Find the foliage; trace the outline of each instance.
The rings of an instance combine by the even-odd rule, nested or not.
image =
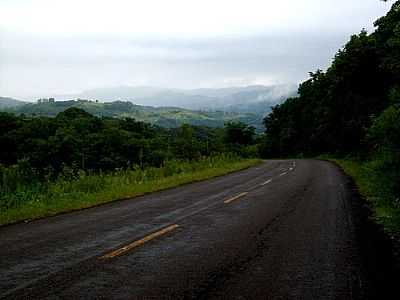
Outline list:
[[[211,111],[197,111],[180,108],[170,107],[153,107],[137,105],[126,101],[105,102],[105,103],[94,101],[80,99],[76,100],[33,103],[18,106],[13,108],[3,109],[17,114],[23,114],[29,116],[43,116],[54,117],[65,110],[72,108],[78,108],[98,117],[131,118],[144,122],[167,128],[177,128],[184,124],[189,124],[194,126],[223,127],[225,122],[231,121],[237,121],[255,125],[260,132],[263,130],[262,125],[262,117],[256,114],[250,113]]]
[[[258,146],[256,143],[256,138],[255,127],[239,122],[229,122],[225,125],[225,129],[224,140],[226,145],[229,152],[237,153],[243,157],[258,157]]]
[[[374,217],[377,222],[383,225],[387,232],[392,235],[398,235],[400,231],[400,198],[393,191],[392,187],[395,182],[386,172],[382,172],[385,168],[381,168],[387,163],[381,159],[376,159],[369,161],[362,161],[349,157],[351,158],[339,159],[331,159],[342,167],[346,173],[350,175],[355,181],[362,195],[364,195],[374,209]]]
[[[28,178],[24,168],[23,163],[9,168],[0,167],[1,188],[0,193],[0,225],[21,220],[41,217],[83,208],[123,198],[129,198],[195,181],[202,180],[245,168],[259,163],[258,159],[243,159],[235,155],[225,154],[217,156],[205,157],[195,161],[168,160],[160,167],[134,168],[105,173],[98,173],[94,174],[80,171],[71,175],[67,169],[56,181],[31,182]]]
[[[228,122],[226,125],[226,133],[225,140],[228,144],[239,145],[250,145],[254,143],[255,133],[255,128],[246,124],[238,122]]]
[[[84,207],[118,198],[131,196],[221,174],[252,164],[254,160],[242,160],[242,157],[255,157],[257,153],[246,148],[253,138],[254,130],[241,123],[234,123],[238,128],[235,133],[248,139],[239,138],[233,146],[225,138],[230,135],[231,130],[220,128],[199,127],[185,124],[177,128],[166,129],[129,118],[120,119],[105,117],[97,117],[79,108],[71,107],[61,112],[55,117],[36,117],[18,116],[8,113],[0,113],[0,213],[12,220],[39,215],[45,215],[74,208]],[[175,175],[174,179],[163,180]],[[17,217],[8,217],[13,213]]]
[[[368,131],[368,135],[367,136],[370,142],[375,149],[379,147],[384,150],[389,151],[394,155],[400,155],[400,107],[393,105],[388,108],[378,117],[374,121],[371,127]]]
[[[88,172],[109,171],[133,167],[160,166],[167,160],[173,158],[193,160],[202,156],[226,151],[223,136],[224,129],[191,126],[185,125],[175,129],[165,129],[129,118],[121,119],[96,117],[79,108],[70,108],[58,114],[55,118],[17,116],[7,113],[0,113],[0,164],[6,167],[12,167],[22,161],[30,166],[33,177],[42,179],[50,174],[54,178],[61,174],[65,174],[65,169],[71,169],[71,173],[83,170]]]
[[[350,41],[336,55],[330,67],[324,72],[320,70],[310,74],[310,78],[299,86],[299,97],[291,98],[282,104],[274,107],[271,114],[263,120],[266,127],[265,136],[261,149],[264,156],[312,156],[329,153],[328,157],[336,156],[348,158],[336,160],[356,181],[363,195],[367,196],[374,207],[377,219],[390,231],[400,232],[400,90],[400,1],[396,1],[387,15],[375,22],[376,31],[370,34],[365,31],[351,37]]]
[[[390,194],[395,196],[400,197],[400,116],[400,107],[396,106],[389,106],[379,117],[375,119],[373,124],[369,130],[367,137],[374,151],[373,160],[375,173],[381,178],[387,178],[385,185]]]
[[[308,156],[324,153],[348,154],[361,152],[368,148],[365,142],[368,129],[372,124],[374,118],[378,116],[388,107],[399,99],[400,67],[400,1],[396,1],[388,15],[376,21],[377,30],[370,35],[365,31],[351,37],[350,41],[336,55],[332,64],[326,72],[319,70],[314,73],[310,73],[310,79],[300,85],[298,97],[289,99],[282,104],[274,107],[271,114],[263,120],[266,127],[266,137],[263,148],[265,156],[286,156],[302,154]]]
[[[65,175],[65,170],[70,169],[69,173],[75,173],[81,170],[89,172],[110,171],[138,166],[142,168],[148,166],[161,166],[168,159],[179,159],[192,160],[215,153],[232,152],[240,153],[243,146],[253,144],[255,134],[254,128],[238,122],[234,123],[228,123],[226,128],[213,128],[192,126],[185,124],[178,128],[166,129],[128,118],[122,119],[96,117],[83,110],[73,107],[59,113],[55,118],[17,116],[7,113],[0,113],[0,163],[6,167],[17,165],[20,160],[31,167],[33,176],[42,179],[47,176],[55,178],[61,174]]]

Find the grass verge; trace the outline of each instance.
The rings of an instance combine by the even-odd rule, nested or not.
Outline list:
[[[175,161],[167,162],[162,168],[150,168],[115,172],[111,174],[81,175],[77,180],[59,180],[40,186],[23,187],[11,194],[2,195],[0,199],[0,226],[25,220],[31,220],[95,206],[112,201],[136,197],[148,193],[162,190],[223,175],[259,164],[262,160],[256,159],[239,159],[235,157],[221,156],[202,159],[198,161],[189,162]],[[2,205],[1,201],[11,203],[12,205]]]
[[[333,159],[329,158],[328,160],[332,161],[339,165],[347,174],[353,178],[361,195],[366,198],[374,214],[375,221],[383,226],[384,230],[393,238],[399,239],[400,235],[400,206],[399,199],[395,194],[392,187],[395,183],[393,181],[393,177],[388,175],[380,166],[381,162],[379,160],[363,161],[348,159]]]

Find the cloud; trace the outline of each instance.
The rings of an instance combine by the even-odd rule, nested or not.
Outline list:
[[[344,45],[350,34],[360,31],[364,27],[371,28],[372,21],[388,9],[389,5],[376,0],[331,0],[319,1],[313,0],[279,1],[229,1],[225,0],[213,1],[172,0],[168,1],[125,1],[121,0],[107,1],[2,0],[0,4],[0,94],[25,98],[75,92],[86,89],[119,85],[148,85],[189,88],[255,84],[289,83],[303,80],[311,70],[326,67],[337,50]]]
[[[374,13],[381,13],[387,6],[375,0],[289,0],[285,1],[255,0],[238,1],[226,0],[168,0],[115,0],[111,1],[97,0],[2,0],[0,12],[0,28],[26,32],[38,32],[44,34],[55,33],[61,35],[88,33],[93,34],[115,34],[171,36],[181,35],[196,36],[217,36],[229,34],[235,35],[250,32],[258,33],[268,31],[273,32],[294,31],[327,30],[331,29],[335,31],[354,26],[367,26],[364,19]]]

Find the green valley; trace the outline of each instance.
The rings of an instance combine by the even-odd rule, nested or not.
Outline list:
[[[46,99],[42,99],[40,102],[27,104],[8,108],[3,110],[21,115],[22,114],[29,116],[46,116],[53,117],[69,108],[77,108],[82,109],[91,114],[97,116],[120,118],[133,118],[136,120],[167,128],[176,128],[183,124],[188,124],[198,126],[219,127],[223,127],[226,122],[233,121],[239,121],[255,127],[259,130],[262,130],[262,117],[253,113],[228,112],[218,111],[208,111],[192,110],[174,107],[157,107],[136,105],[130,102],[126,101],[102,102],[78,99],[79,100],[61,101],[55,101]]]

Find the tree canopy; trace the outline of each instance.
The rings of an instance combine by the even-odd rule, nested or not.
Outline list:
[[[291,155],[313,155],[323,153],[336,153],[345,154],[363,151],[366,147],[366,135],[373,122],[374,118],[378,116],[388,107],[399,101],[400,89],[400,1],[396,1],[388,14],[375,22],[376,31],[370,34],[363,30],[360,34],[353,35],[343,49],[339,50],[329,68],[324,72],[320,70],[310,73],[310,78],[301,84],[298,91],[299,96],[288,100],[282,104],[274,107],[271,114],[264,119],[266,137],[264,149],[264,154],[272,156]]]
[[[18,116],[8,113],[0,113],[0,166],[10,167],[14,165],[20,165],[42,178],[46,176],[57,176],[64,172],[66,168],[75,172],[81,171],[110,171],[134,167],[159,166],[169,159],[177,159],[190,160],[205,156],[228,151],[241,154],[242,148],[250,145],[253,141],[254,129],[242,123],[228,124],[226,128],[217,128],[201,127],[185,124],[177,128],[168,129],[135,120],[131,118],[120,119],[107,117],[96,117],[81,109],[73,107],[58,114],[55,118]]]

